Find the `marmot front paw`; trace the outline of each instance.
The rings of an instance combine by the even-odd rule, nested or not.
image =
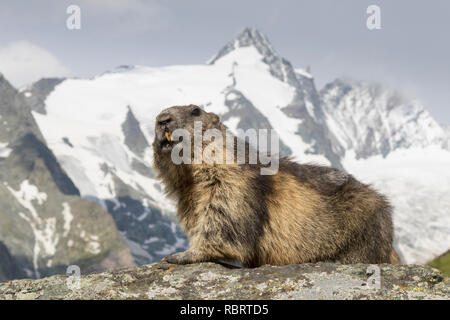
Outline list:
[[[194,260],[191,253],[184,251],[186,252],[179,252],[166,257],[160,261],[165,262],[166,262],[174,264],[191,264],[196,262],[198,262]]]

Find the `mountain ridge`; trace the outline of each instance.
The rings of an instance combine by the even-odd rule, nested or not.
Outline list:
[[[338,134],[341,145],[347,150],[351,149],[355,150],[357,157],[367,157],[378,154],[385,156],[390,152],[398,148],[408,148],[416,146],[422,147],[434,144],[447,148],[445,141],[443,128],[434,120],[422,104],[416,100],[409,99],[401,93],[389,87],[370,81],[358,81],[350,79],[337,79],[324,87],[320,93],[329,126],[335,128],[334,132]],[[358,104],[353,103],[358,100]],[[352,113],[352,117],[347,116]],[[360,140],[355,140],[354,136]]]

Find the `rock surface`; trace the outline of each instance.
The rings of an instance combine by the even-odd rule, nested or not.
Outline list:
[[[0,299],[450,299],[450,281],[437,270],[421,265],[344,265],[329,263],[291,265],[279,267],[268,266],[252,269],[230,269],[218,264],[206,263],[181,266],[164,263],[157,263],[136,268],[86,275],[77,280],[74,276],[54,276],[39,280],[17,280],[0,284]]]

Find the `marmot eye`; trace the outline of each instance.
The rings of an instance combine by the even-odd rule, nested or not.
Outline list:
[[[198,108],[196,108],[192,110],[191,113],[192,116],[199,116],[200,114],[200,109]]]

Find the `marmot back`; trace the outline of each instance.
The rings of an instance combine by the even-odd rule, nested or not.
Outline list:
[[[190,240],[190,248],[184,252],[174,254],[166,258],[168,262],[182,264],[206,261],[237,260],[246,267],[255,267],[265,264],[280,265],[324,261],[334,261],[344,263],[398,263],[399,259],[393,248],[393,230],[390,205],[384,197],[352,176],[332,168],[313,165],[302,165],[285,158],[280,159],[278,172],[273,175],[260,175],[261,164],[218,163],[175,164],[171,157],[175,144],[170,135],[177,129],[184,129],[195,140],[194,121],[202,121],[201,134],[211,128],[221,131],[225,138],[226,128],[215,114],[208,113],[195,105],[165,108],[156,119],[154,147],[154,165],[168,192],[177,202],[177,214],[183,228]],[[200,147],[203,151],[209,144],[202,143]],[[224,153],[231,151],[224,146]]]

